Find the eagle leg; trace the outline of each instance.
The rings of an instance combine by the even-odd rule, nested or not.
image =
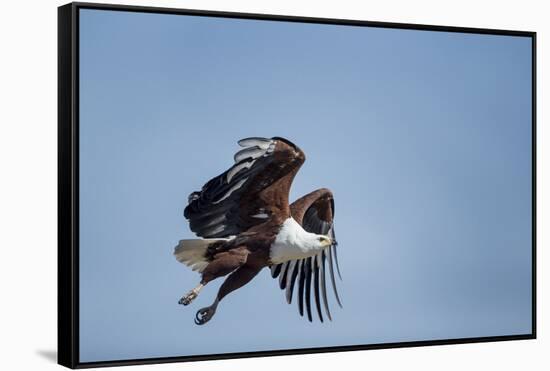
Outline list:
[[[209,321],[215,314],[218,304],[226,295],[250,282],[258,273],[262,267],[259,267],[245,264],[230,274],[221,286],[214,302],[211,306],[199,309],[196,314],[195,321],[196,325],[202,325]]]
[[[184,305],[189,305],[198,295],[200,291],[204,286],[204,284],[200,283],[199,285],[191,290],[185,295],[180,299],[178,303]]]
[[[212,260],[205,268],[202,272],[201,284],[205,285],[216,278],[224,276],[234,271],[246,263],[248,254],[249,252],[245,246],[239,246],[241,247],[234,248],[230,250],[218,253],[214,256]]]

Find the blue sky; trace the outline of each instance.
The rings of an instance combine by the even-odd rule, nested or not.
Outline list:
[[[525,37],[483,35],[88,10],[80,12],[80,361],[93,361],[441,339],[530,333],[531,315],[531,42]],[[339,285],[344,307],[338,310],[332,299],[333,323],[310,323],[299,315],[295,305],[289,305],[266,269],[245,287],[223,299],[213,320],[200,328],[193,323],[195,311],[212,303],[222,279],[209,284],[189,308],[176,304],[180,297],[199,282],[199,275],[177,262],[171,254],[179,239],[194,237],[182,215],[188,194],[230,166],[239,139],[251,136],[284,136],[306,151],[307,160],[293,183],[292,200],[321,186],[331,188],[336,198],[336,226],[343,280]]]

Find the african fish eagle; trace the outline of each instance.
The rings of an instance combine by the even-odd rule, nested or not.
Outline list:
[[[253,137],[240,140],[238,144],[244,148],[234,155],[234,165],[226,171],[207,182],[200,191],[191,193],[184,214],[193,232],[202,239],[180,240],[174,251],[175,258],[201,274],[200,283],[179,300],[179,304],[188,305],[198,296],[200,290],[212,280],[227,275],[212,305],[198,310],[195,317],[195,323],[201,325],[209,321],[215,313],[219,303],[226,295],[250,282],[263,267],[270,267],[273,279],[278,277],[280,289],[286,290],[286,301],[291,304],[294,289],[297,284],[297,299],[300,316],[304,316],[304,302],[308,319],[312,322],[311,297],[312,288],[319,320],[323,321],[321,301],[328,319],[332,320],[327,299],[325,272],[328,270],[336,302],[341,305],[335,281],[334,264],[340,277],[333,224],[334,210],[334,200],[332,192],[325,188],[311,192],[289,205],[289,192],[293,179],[305,160],[304,152],[288,140],[280,137],[266,138]]]

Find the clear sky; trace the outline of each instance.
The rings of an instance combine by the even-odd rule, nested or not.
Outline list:
[[[80,361],[92,361],[363,344],[531,333],[531,39],[518,37],[275,22],[90,10],[81,10],[80,27]],[[292,187],[292,200],[319,187],[330,187],[336,199],[336,226],[343,280],[339,285],[344,307],[340,310],[330,297],[334,322],[310,323],[299,315],[295,304],[289,306],[266,268],[251,283],[223,299],[213,320],[201,327],[192,323],[196,310],[212,303],[222,279],[209,284],[190,307],[177,305],[179,298],[198,283],[200,276],[175,260],[172,252],[179,239],[194,238],[182,214],[188,195],[230,166],[239,139],[251,136],[283,136],[298,144],[308,156]]]

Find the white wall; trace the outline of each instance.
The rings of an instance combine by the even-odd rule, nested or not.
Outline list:
[[[52,0],[18,1],[3,1],[0,16],[0,249],[0,368],[7,370],[46,370],[58,367],[54,361],[56,345],[56,140],[56,71],[57,55],[56,44],[57,6],[64,3]],[[530,30],[538,32],[538,211],[538,283],[543,289],[548,286],[549,275],[545,271],[546,254],[544,248],[548,243],[549,199],[545,191],[550,185],[548,160],[550,143],[546,124],[547,112],[545,98],[549,82],[545,67],[549,65],[550,32],[543,1],[470,1],[390,0],[370,3],[366,1],[233,0],[165,1],[124,1],[129,4],[340,18],[490,28]],[[549,325],[544,312],[548,310],[548,295],[539,289],[539,339],[532,341],[475,344],[308,355],[149,366],[139,366],[141,370],[152,369],[207,370],[217,366],[229,370],[281,369],[299,367],[303,369],[334,369],[344,367],[350,370],[420,369],[429,370],[499,369],[514,370],[521,368],[540,369],[550,346],[548,334]]]

